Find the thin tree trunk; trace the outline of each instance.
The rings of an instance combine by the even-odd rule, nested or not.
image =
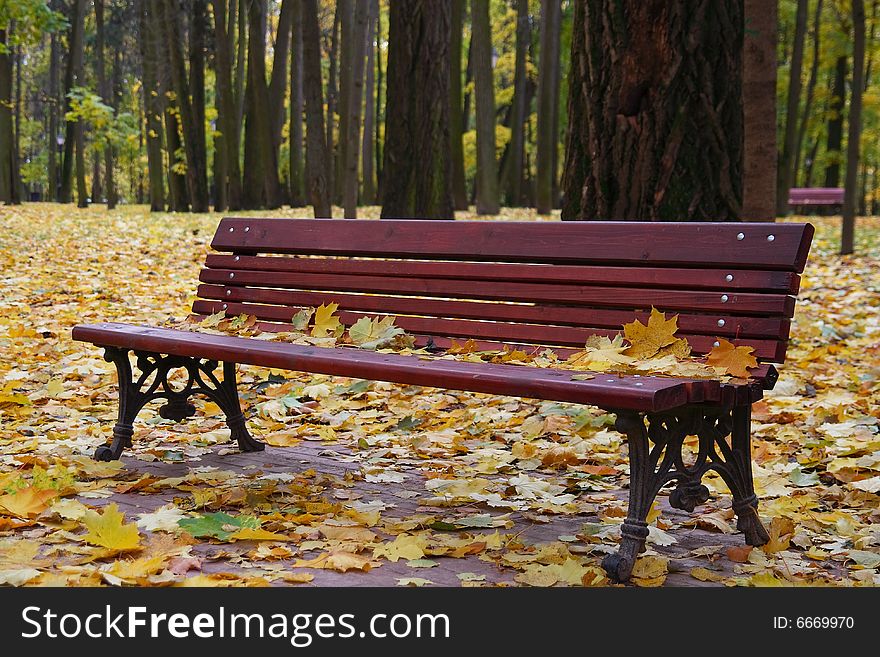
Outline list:
[[[416,218],[453,219],[449,122],[449,54],[451,18],[450,3],[431,0],[396,0],[390,4],[385,141],[382,194],[382,218]]]
[[[334,203],[343,204],[343,197],[346,184],[346,164],[348,159],[350,106],[351,102],[353,67],[353,54],[354,42],[357,38],[354,29],[354,12],[355,4],[366,1],[355,2],[355,0],[337,0],[337,11],[340,15],[339,58],[339,93],[337,147],[334,156],[334,180],[333,193]]]
[[[206,212],[210,209],[207,184],[207,163],[203,146],[205,137],[204,122],[198,120],[198,111],[191,99],[189,82],[187,78],[182,46],[183,41],[178,0],[161,0],[162,20],[170,62],[170,75],[180,116],[180,123],[183,129],[183,144],[186,157],[186,175],[192,212]]]
[[[162,111],[161,91],[157,77],[157,67],[159,60],[153,22],[146,12],[155,11],[149,8],[151,0],[141,0],[137,6],[140,37],[139,42],[142,66],[142,83],[144,111],[146,118],[146,146],[148,170],[150,206],[152,211],[163,211],[165,207],[163,160],[162,156],[163,130],[161,117]]]
[[[227,0],[212,0],[215,34],[215,60],[216,100],[221,137],[219,141],[222,145],[223,157],[222,169],[226,176],[214,181],[218,188],[218,199],[223,198],[225,202],[219,204],[222,209],[228,208],[232,210],[241,209],[242,184],[239,157],[239,133],[237,118],[235,91],[233,86],[232,69],[233,36],[230,30],[234,29],[235,23],[231,14],[227,22]],[[234,11],[237,0],[232,0],[230,11]]]
[[[239,158],[243,126],[245,95],[244,91],[246,78],[245,64],[246,60],[247,32],[247,23],[246,0],[231,0],[229,27],[228,31],[230,43],[232,45],[232,26],[237,22],[236,34],[237,38],[235,73],[233,84],[235,103],[235,129],[234,148]],[[230,205],[234,201],[231,188],[230,190]],[[234,165],[230,160],[230,173]],[[237,3],[237,12],[233,7]],[[231,209],[239,209],[234,206],[231,205]],[[238,206],[241,202],[240,194]],[[238,167],[240,172],[240,163]]]
[[[381,109],[383,78],[382,58],[381,53],[382,34],[381,19],[381,10],[377,5],[376,12],[377,33],[376,52],[376,61],[377,79],[375,99],[375,105],[376,109],[375,114],[376,118],[375,123],[375,165],[377,189],[376,199],[381,198],[382,180],[382,163],[383,159],[382,154],[383,150],[381,141],[380,128],[383,123]],[[378,6],[379,0],[374,0]]]
[[[847,63],[846,55],[837,58],[831,99],[829,103],[829,116],[827,128],[826,156],[829,162],[825,169],[824,187],[835,188],[840,187],[840,165],[843,129],[843,112],[846,87]]]
[[[198,173],[196,184],[205,186],[203,192],[199,186],[199,194],[193,194],[193,198],[199,197],[199,202],[195,204],[194,211],[207,211],[210,201],[210,197],[207,182],[207,165],[205,75],[205,59],[206,37],[208,29],[207,0],[192,0],[190,22],[189,59],[189,75],[188,88],[191,95],[194,147],[197,161],[202,163],[202,171]],[[186,131],[185,136],[190,134]]]
[[[369,22],[369,2],[362,0],[355,4],[351,36],[351,47],[347,99],[348,115],[345,122],[347,133],[344,138],[345,144],[345,170],[343,195],[344,217],[348,219],[357,219],[359,146],[360,142],[361,111],[364,94],[364,61]]]
[[[541,0],[541,22],[538,84],[537,141],[537,169],[536,192],[537,210],[539,214],[549,214],[554,207],[553,190],[554,182],[553,159],[553,149],[557,148],[556,126],[553,125],[554,105],[558,103],[558,97],[556,93],[556,78],[559,65],[559,44],[555,36],[560,18],[560,0]]]
[[[339,40],[341,13],[340,3],[336,3],[329,55],[329,64],[327,95],[326,145],[327,151],[325,161],[326,172],[325,180],[331,199],[335,199],[336,163],[334,132],[338,89],[337,88],[337,74],[339,63]]]
[[[795,151],[793,170],[794,174],[793,180],[796,181],[801,165],[801,158],[804,139],[811,116],[815,87],[818,77],[820,58],[821,17],[823,0],[816,0],[815,14],[812,33],[813,43],[811,68],[807,86],[803,114],[799,125]]]
[[[853,67],[852,88],[848,121],[847,152],[847,161],[844,202],[842,213],[841,255],[852,254],[854,250],[854,239],[856,216],[857,192],[857,178],[859,162],[862,113],[862,98],[864,86],[865,46],[865,13],[863,0],[852,0],[853,38]]]
[[[531,39],[529,24],[528,0],[516,0],[517,20],[515,54],[514,89],[510,124],[511,134],[504,166],[502,172],[502,182],[505,192],[506,204],[510,206],[521,206],[523,199],[522,193],[525,126],[528,98],[527,87],[527,73],[526,69],[528,45]]]
[[[56,141],[58,133],[58,96],[59,74],[59,55],[58,40],[54,32],[50,36],[49,86],[47,167],[48,191],[46,196],[48,200],[58,201],[58,172],[56,154]]]
[[[289,130],[290,139],[289,150],[289,182],[290,204],[294,207],[299,207],[305,204],[303,178],[303,37],[302,4],[298,1],[293,3],[292,34],[292,45],[290,75],[291,94],[290,99],[291,110]]]
[[[320,30],[318,18],[318,0],[302,0],[303,64],[303,85],[305,100],[306,124],[306,171],[309,200],[313,206],[315,217],[332,217],[329,190],[326,179],[328,150],[324,125],[322,79],[321,75]]]
[[[13,75],[13,59],[6,30],[0,30],[0,201],[7,204],[16,203],[14,167],[14,142],[12,112]]]
[[[80,208],[85,208],[89,206],[89,201],[85,175],[86,166],[85,163],[85,143],[83,122],[80,120],[76,122],[75,135],[75,170],[77,190],[77,206]]]
[[[70,34],[68,44],[68,55],[65,72],[64,85],[64,110],[62,116],[66,116],[71,108],[69,94],[70,90],[79,82],[79,74],[81,70],[83,51],[83,31],[85,8],[85,0],[72,0],[70,12]],[[73,166],[76,126],[77,121],[69,121],[65,120],[65,134],[59,200],[63,203],[69,203],[72,199]]]
[[[489,18],[489,5],[485,0],[472,0],[471,8],[474,52],[474,74],[476,109],[476,148],[477,152],[476,209],[477,213],[483,215],[493,215],[499,213],[498,184],[498,175],[496,161],[494,82],[493,77],[493,51]]]
[[[104,103],[109,106],[115,108],[115,103],[111,93],[105,71],[104,0],[94,0],[96,35],[95,55],[99,92]],[[112,144],[106,142],[103,149],[106,189],[106,197],[108,210],[115,208],[117,200],[113,174],[113,155]],[[93,199],[100,200],[100,194],[93,194]],[[94,175],[94,180],[98,180],[98,176]]]
[[[744,139],[743,150],[743,218],[752,221],[773,221],[777,213],[777,202],[782,203],[784,199],[777,195],[777,170],[776,74],[777,3],[764,0],[744,0],[745,23],[749,26],[744,36],[743,53],[743,78],[742,82]],[[787,202],[787,190],[783,197]]]
[[[369,17],[365,42],[365,47],[367,52],[362,150],[362,204],[367,205],[374,205],[376,196],[374,178],[373,128],[375,123],[375,106],[373,102],[375,90],[375,52],[379,41],[376,35],[376,21],[379,11],[378,0],[369,0]]]
[[[465,176],[463,146],[462,87],[462,37],[465,0],[451,0],[451,21],[452,25],[450,47],[450,129],[452,168],[452,182],[454,206],[456,210],[466,211],[468,207],[468,200]]]
[[[190,208],[189,193],[186,176],[182,171],[186,166],[185,159],[179,159],[182,149],[182,144],[178,119],[178,108],[168,101],[165,110],[165,129],[167,141],[169,202],[170,209],[175,212],[189,212]]]
[[[741,2],[717,2],[713,0],[668,0],[661,2],[598,0],[591,2],[580,0],[574,6],[568,121],[571,127],[565,162],[563,220],[604,219],[654,221],[737,221],[741,212],[743,125],[741,81],[744,20]],[[622,21],[606,21],[610,11],[622,5]]]
[[[794,152],[796,147],[797,129],[797,117],[800,104],[801,80],[803,60],[804,43],[806,33],[808,0],[798,0],[795,25],[795,31],[790,70],[785,124],[782,155],[779,164],[777,174],[776,211],[778,215],[785,215],[788,210],[788,201],[789,189],[793,186],[794,166]]]
[[[272,142],[277,162],[281,143],[282,129],[285,120],[284,107],[289,71],[287,65],[291,40],[291,29],[294,10],[294,6],[298,0],[282,0],[276,36],[274,45],[273,64],[269,85],[269,107]]]
[[[272,142],[270,118],[267,112],[269,101],[265,64],[265,38],[267,7],[265,0],[254,0],[248,3],[248,49],[244,156],[243,205],[244,209],[275,208],[281,204],[277,162]]]

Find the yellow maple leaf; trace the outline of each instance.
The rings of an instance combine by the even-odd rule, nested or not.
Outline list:
[[[756,358],[752,354],[754,348],[745,346],[735,346],[727,340],[719,339],[719,344],[710,351],[707,357],[707,364],[716,367],[723,367],[729,375],[748,379],[749,373],[747,369],[757,367],[758,363]]]
[[[423,558],[425,556],[424,549],[426,546],[426,541],[424,537],[405,534],[401,534],[396,537],[394,541],[376,546],[373,550],[373,559],[383,556],[389,561],[396,562],[400,559],[411,560]]]
[[[157,555],[159,556],[144,557],[129,561],[115,561],[106,572],[127,582],[133,582],[136,580],[143,579],[164,569],[166,560],[166,555]]]
[[[652,307],[651,313],[646,326],[637,319],[623,326],[626,338],[630,341],[631,345],[626,351],[626,355],[639,359],[649,358],[657,354],[660,349],[674,343],[677,339],[674,334],[677,330],[677,315],[673,315],[670,319],[666,319],[665,314]]]
[[[58,491],[53,489],[39,489],[33,486],[28,487],[0,496],[0,511],[6,510],[7,514],[22,518],[34,518],[48,508],[50,501],[59,495]]]
[[[289,536],[261,529],[255,529],[246,527],[239,530],[230,535],[230,540],[259,540],[282,541],[288,541],[292,540]]]
[[[311,337],[334,337],[339,335],[345,327],[340,323],[338,317],[334,315],[338,307],[337,302],[324,305],[324,303],[315,310],[313,326],[311,332]]]
[[[83,523],[90,531],[83,537],[87,543],[120,551],[140,549],[140,536],[136,523],[124,524],[124,514],[119,511],[116,503],[107,505],[102,513],[91,510],[86,513],[83,518]]]
[[[618,334],[613,340],[605,336],[592,335],[587,339],[584,350],[573,355],[567,360],[568,364],[578,367],[584,367],[596,371],[605,371],[618,365],[626,365],[632,363],[634,358],[623,353],[630,348],[623,341],[623,336]]]

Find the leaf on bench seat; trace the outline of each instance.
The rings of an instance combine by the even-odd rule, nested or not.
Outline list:
[[[340,323],[338,316],[334,314],[338,307],[338,303],[332,303],[328,304],[323,304],[315,310],[313,326],[311,332],[311,337],[338,337],[344,330],[344,325]]]
[[[674,344],[679,339],[674,335],[678,329],[677,323],[678,319],[676,315],[667,320],[664,313],[657,311],[653,306],[647,325],[642,324],[638,319],[623,325],[626,338],[630,341],[631,347],[625,352],[629,356],[639,359],[649,358],[655,355],[663,348]]]
[[[727,340],[719,339],[718,346],[714,347],[707,357],[707,363],[712,366],[725,368],[728,374],[738,377],[749,378],[748,369],[758,367],[757,359],[752,354],[754,348],[745,346],[735,346]]]

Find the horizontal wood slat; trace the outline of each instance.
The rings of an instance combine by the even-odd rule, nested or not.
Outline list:
[[[527,322],[536,324],[563,325],[617,329],[636,318],[643,322],[647,321],[649,312],[550,305],[528,305],[509,303],[399,297],[238,287],[205,284],[198,286],[198,296],[207,299],[291,307],[290,315],[305,307],[316,307],[322,304],[337,303],[341,309],[397,315],[414,315],[469,319],[483,319],[507,322]],[[679,332],[686,334],[704,334],[733,337],[777,338],[788,339],[790,320],[771,317],[740,316],[729,314],[698,314],[678,313]],[[718,326],[718,320],[723,320],[724,326]]]
[[[206,267],[214,269],[271,271],[282,272],[351,274],[393,277],[442,278],[474,280],[577,283],[583,285],[594,285],[630,287],[650,287],[696,289],[773,291],[794,294],[799,290],[799,276],[793,272],[720,269],[692,269],[668,267],[628,267],[468,262],[434,262],[414,260],[385,260],[332,257],[279,257],[209,254],[206,259]]]
[[[622,330],[584,327],[570,327],[426,317],[396,316],[395,324],[409,333],[465,339],[471,338],[528,344],[559,345],[577,347],[583,346],[587,338],[593,335],[613,337]],[[192,311],[198,314],[211,314],[224,309],[232,316],[244,313],[253,315],[259,319],[287,323],[296,310],[286,307],[230,303],[224,304],[218,301],[195,301]],[[784,359],[785,342],[778,340],[749,339],[732,341],[754,347],[756,357],[766,360]],[[685,335],[695,353],[704,354],[710,351],[716,339],[716,335]],[[342,323],[348,327],[364,316],[377,317],[382,315],[374,313],[339,311],[338,315]]]
[[[722,395],[718,381],[639,376],[602,375],[590,380],[575,380],[571,371],[529,367],[444,360],[424,360],[414,356],[383,354],[355,349],[314,347],[263,341],[229,336],[217,336],[169,329],[106,323],[93,325],[77,325],[73,331],[73,338],[104,346],[113,346],[173,355],[205,358],[252,365],[392,382],[558,401],[591,404],[598,406],[657,412],[690,403],[718,401]]]
[[[233,218],[223,218],[212,242],[214,250],[244,254],[268,253],[312,254],[432,259],[601,264],[696,266],[770,269],[801,272],[805,263],[814,228],[809,224],[739,223],[532,222],[432,221]]]
[[[623,308],[648,309],[653,306],[663,310],[692,310],[729,313],[745,313],[791,317],[794,309],[794,297],[778,294],[762,294],[732,291],[728,294],[704,291],[669,290],[652,288],[594,287],[575,284],[490,281],[471,281],[451,279],[428,279],[337,274],[321,274],[212,269],[203,269],[200,273],[201,282],[238,286],[244,285],[277,288],[399,294],[413,296],[443,297],[528,302],[534,301]]]

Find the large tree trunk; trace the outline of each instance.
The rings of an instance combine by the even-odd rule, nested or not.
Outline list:
[[[192,212],[207,212],[209,208],[209,198],[207,182],[207,161],[204,146],[205,135],[204,122],[198,120],[198,109],[193,102],[190,95],[191,91],[183,55],[183,38],[180,22],[179,0],[161,0],[162,21],[170,63],[170,76],[180,117],[180,124],[183,130],[183,144],[186,157],[186,176]]]
[[[237,0],[233,0],[230,9],[230,15],[227,21],[227,0],[212,0],[215,32],[215,67],[217,112],[221,135],[217,143],[222,149],[223,168],[221,179],[215,181],[218,191],[218,199],[223,199],[218,209],[241,210],[242,183],[239,156],[239,132],[237,124],[236,101],[232,75],[233,30],[235,25],[232,14],[235,10]],[[220,194],[221,188],[224,193]]]
[[[847,64],[847,57],[844,55],[837,58],[832,93],[832,97],[829,103],[829,109],[827,127],[826,156],[829,162],[825,169],[824,187],[835,188],[840,187],[840,166],[843,130],[843,111],[846,88]]]
[[[189,75],[188,88],[191,95],[194,147],[197,153],[197,161],[202,163],[203,171],[199,174],[203,180],[198,180],[197,184],[204,185],[204,192],[199,191],[199,195],[204,194],[204,198],[200,200],[199,205],[204,202],[204,212],[208,209],[210,198],[207,182],[207,150],[206,135],[205,60],[206,37],[208,29],[207,0],[192,0],[190,22],[189,59]],[[197,211],[203,211],[199,209],[193,208]]]
[[[83,31],[85,8],[85,0],[72,0],[70,11],[70,34],[68,44],[68,51],[64,81],[64,103],[63,118],[71,109],[69,91],[78,84],[81,73],[83,50]],[[72,199],[73,167],[76,125],[78,121],[69,121],[65,119],[65,131],[59,199],[61,203],[69,203]]]
[[[778,199],[775,172],[777,167],[776,78],[777,3],[764,0],[744,0],[745,22],[750,27],[744,36],[742,93],[743,99],[744,144],[743,153],[743,202],[742,217],[750,221],[774,221],[777,211],[776,203]]]
[[[574,220],[734,221],[740,219],[742,172],[743,123],[741,86],[743,29],[743,0],[723,2],[712,0],[578,0],[574,6],[569,109],[569,133],[563,190],[563,219]]]
[[[343,204],[343,192],[345,185],[348,139],[348,121],[350,117],[350,99],[353,61],[352,54],[355,37],[353,28],[355,0],[337,0],[337,12],[340,18],[339,51],[338,65],[339,69],[339,96],[337,146],[334,156],[334,178],[333,193],[334,203]]]
[[[340,25],[342,7],[337,2],[334,13],[334,20],[331,35],[331,46],[329,51],[327,97],[326,141],[327,155],[325,163],[326,171],[326,181],[332,201],[335,197],[336,179],[336,170],[337,152],[335,146],[334,131],[336,120],[338,95],[337,74],[339,70]]]
[[[243,205],[244,209],[277,208],[281,203],[277,161],[272,141],[270,117],[267,111],[269,100],[265,64],[266,0],[248,0],[248,49],[246,99]]]
[[[323,103],[320,50],[320,28],[318,18],[318,0],[302,0],[303,60],[303,83],[305,99],[306,125],[306,166],[307,188],[309,200],[313,206],[315,217],[332,217],[329,188],[327,182],[327,166],[328,150],[324,126]]]
[[[389,43],[387,77],[386,122],[382,194],[382,218],[412,218],[453,219],[448,101],[449,97],[449,55],[451,6],[447,3],[430,0],[395,0],[389,7]]]
[[[375,106],[373,102],[375,90],[375,54],[379,39],[376,34],[376,24],[379,11],[378,0],[369,0],[369,15],[365,45],[367,50],[363,131],[362,146],[362,204],[372,206],[375,202],[374,164],[373,133],[375,122]]]
[[[151,0],[141,0],[137,7],[140,32],[139,44],[141,53],[143,102],[146,119],[146,143],[150,206],[152,211],[163,211],[165,207],[165,199],[163,179],[162,135],[163,131],[161,116],[162,111],[161,89],[158,82],[157,66],[160,60],[157,49],[157,36],[154,29],[154,22],[147,12],[156,11],[150,7]]]
[[[16,178],[14,172],[14,142],[12,112],[13,71],[13,62],[12,49],[9,44],[6,30],[0,30],[0,202],[8,204],[16,202]]]
[[[369,20],[369,4],[366,0],[356,1],[350,37],[351,41],[350,60],[348,64],[347,116],[345,122],[347,133],[343,136],[345,158],[343,195],[344,217],[348,219],[357,219],[359,149],[360,139],[361,108],[364,95],[363,82],[365,51]]]
[[[56,140],[58,133],[58,113],[59,55],[58,38],[54,32],[50,36],[49,86],[48,126],[47,145],[47,175],[48,181],[47,200],[58,200],[58,172],[56,154]]]
[[[558,102],[558,87],[556,82],[559,65],[559,44],[556,35],[560,18],[560,0],[541,0],[541,20],[538,89],[536,176],[536,206],[539,214],[548,214],[552,211],[554,204],[553,192],[555,173],[553,165],[554,157],[553,151],[557,148],[557,128],[553,119],[555,112],[554,107]]]
[[[520,206],[523,202],[522,186],[525,137],[525,124],[529,97],[527,89],[527,73],[526,69],[528,48],[531,38],[529,24],[528,0],[516,0],[517,20],[515,54],[514,89],[510,126],[511,134],[504,166],[502,172],[502,182],[505,192],[506,204],[510,206]]]
[[[854,237],[856,218],[857,190],[857,178],[859,163],[860,143],[862,115],[862,98],[864,86],[865,44],[865,13],[863,0],[852,0],[853,38],[853,67],[852,88],[848,121],[847,152],[847,161],[844,202],[842,213],[842,228],[840,253],[844,255],[854,253]]]
[[[284,110],[284,104],[289,74],[287,64],[291,40],[291,29],[294,10],[294,6],[298,0],[282,0],[276,36],[274,44],[273,65],[269,86],[269,107],[272,142],[277,162],[282,138],[282,129],[285,117]]]
[[[454,206],[456,210],[466,211],[468,207],[468,200],[465,176],[464,159],[462,138],[463,134],[462,81],[462,44],[463,16],[465,12],[465,0],[451,0],[450,80],[450,104],[449,115],[452,167],[452,183]]]
[[[796,184],[797,177],[800,170],[802,152],[804,140],[810,120],[816,83],[817,81],[820,62],[821,19],[823,0],[816,0],[815,14],[813,23],[812,38],[813,43],[811,68],[806,90],[804,108],[797,134],[793,168],[794,176],[792,184]]]
[[[232,45],[232,27],[237,21],[236,36],[236,59],[233,84],[235,103],[235,125],[236,131],[235,140],[236,148],[240,151],[244,115],[246,70],[245,70],[247,39],[247,9],[246,4],[249,0],[231,0],[229,25],[228,32],[230,41]]]
[[[377,189],[377,199],[381,197],[382,181],[382,172],[383,152],[380,131],[385,122],[379,120],[382,116],[381,109],[381,104],[383,96],[383,77],[382,58],[381,53],[382,49],[381,45],[382,43],[381,10],[377,6],[376,17],[377,29],[376,62],[377,78],[375,100],[376,107],[375,136],[375,165]],[[375,0],[378,4],[379,0]]]
[[[289,129],[289,185],[290,203],[291,207],[300,207],[305,204],[303,178],[303,38],[302,3],[298,1],[293,3],[291,63],[290,70],[290,85],[291,89],[290,102],[291,109]]]
[[[778,215],[785,215],[788,210],[788,199],[789,189],[793,186],[794,174],[794,152],[796,148],[797,128],[797,118],[800,105],[801,80],[803,60],[804,45],[806,33],[808,0],[798,0],[796,15],[794,40],[791,60],[783,144],[783,148],[777,173],[776,211]]]
[[[496,160],[494,84],[493,75],[493,51],[489,18],[489,5],[485,0],[471,0],[472,28],[473,62],[476,108],[476,212],[482,215],[493,215],[499,213],[498,182],[498,174]]]

